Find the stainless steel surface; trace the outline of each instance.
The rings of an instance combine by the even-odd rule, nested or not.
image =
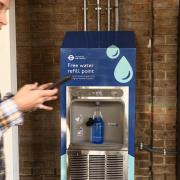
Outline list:
[[[126,151],[94,151],[88,150],[90,151],[68,151],[68,160],[69,164],[68,169],[68,180],[120,180],[127,180],[128,164],[128,152]]]
[[[95,150],[105,150],[103,149],[110,150],[119,150],[123,151],[128,150],[128,148],[126,144],[122,144],[109,142],[106,142],[102,144],[99,144],[97,147],[97,144],[93,144],[89,142],[85,142],[81,143],[71,143],[69,147],[69,150],[90,150],[88,149]]]
[[[129,106],[129,87],[123,86],[124,87],[112,86],[66,86],[66,102],[67,130],[67,134],[66,138],[67,142],[67,157],[68,165],[67,169],[68,175],[68,180],[127,180],[128,164],[128,126],[129,116],[128,112]],[[105,140],[103,144],[92,144],[90,141],[90,128],[85,126],[85,120],[93,115],[92,112],[96,106],[97,102],[99,103],[105,124],[105,133],[104,140]],[[83,131],[79,133],[76,133],[78,128]]]
[[[100,25],[101,21],[100,23],[101,17],[101,13],[100,0],[97,0],[97,7],[95,9],[97,12],[97,31],[100,31],[101,29]]]
[[[87,4],[87,0],[84,0],[84,5],[83,9],[84,13],[84,31],[87,31],[87,9],[88,11]]]
[[[119,29],[119,0],[115,0],[115,31],[118,31]]]
[[[85,87],[85,86],[80,87],[76,86],[72,86],[66,88],[67,96],[66,98],[67,102],[66,106],[67,118],[67,149],[96,149],[100,150],[104,149],[111,150],[128,150],[128,120],[129,114],[128,116],[129,100],[129,87],[111,87],[89,86]],[[94,108],[95,110],[95,105],[98,100],[101,105],[101,109],[103,117],[105,124],[105,130],[104,143],[97,146],[90,142],[90,127],[87,127],[86,124],[88,118],[93,116]]]
[[[103,148],[103,146],[107,148],[118,148],[119,146],[123,146],[127,148],[127,141],[125,141],[125,133],[127,129],[127,123],[126,119],[124,115],[125,107],[124,102],[120,100],[108,100],[103,99],[97,101],[100,102],[100,109],[103,116],[103,118],[105,125],[104,141],[106,141],[102,144],[98,145],[98,148]],[[70,144],[74,143],[79,145],[79,147],[84,148],[82,147],[87,148],[87,144],[93,146],[93,145],[94,144],[90,143],[91,139],[90,140],[91,128],[87,126],[86,127],[86,123],[90,117],[93,117],[94,110],[96,109],[96,104],[97,100],[89,99],[88,100],[84,99],[77,99],[79,100],[74,100],[71,102],[70,115],[70,125],[71,129]],[[112,124],[117,124],[116,126],[112,126]]]
[[[108,14],[108,31],[112,30],[111,29],[111,8],[112,10],[111,5],[111,0],[108,0],[108,6],[107,10]]]
[[[69,90],[69,94],[70,93],[72,97],[71,96],[72,101],[74,99],[97,99],[101,98],[106,99],[113,99],[117,100],[122,98],[121,97],[124,95],[124,91],[125,91],[129,90],[127,88],[129,87],[123,86],[120,87],[110,86],[105,87],[101,86],[83,86],[79,87],[75,86],[71,86]],[[126,94],[125,95],[126,97]]]

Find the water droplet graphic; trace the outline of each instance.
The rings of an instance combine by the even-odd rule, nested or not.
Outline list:
[[[112,45],[108,47],[106,51],[106,53],[108,57],[108,58],[113,59],[115,59],[119,57],[120,53],[120,49],[115,45]]]
[[[129,82],[132,78],[133,76],[133,72],[132,68],[130,64],[126,58],[127,57],[123,56],[118,63],[116,67],[114,72],[114,76],[117,81],[121,83],[125,83]]]

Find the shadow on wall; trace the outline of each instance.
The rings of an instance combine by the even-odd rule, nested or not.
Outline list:
[[[33,82],[37,82],[41,83],[54,81],[59,78],[59,55],[60,43],[63,37],[65,29],[60,29],[58,20],[62,17],[60,12],[63,10],[61,6],[62,3],[58,3],[54,1],[45,2],[40,0],[36,1],[29,1],[17,0],[16,3],[17,48],[18,72],[18,86],[20,87],[25,84]],[[48,112],[40,111],[34,112],[25,116],[25,123],[20,129],[20,176],[24,178],[30,176],[34,177],[39,176],[59,179],[59,146],[60,130],[59,107],[59,101],[48,103],[54,107],[54,112]]]

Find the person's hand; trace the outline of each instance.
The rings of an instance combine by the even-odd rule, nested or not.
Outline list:
[[[57,95],[58,89],[46,90],[45,89],[52,83],[49,83],[38,86],[38,83],[33,83],[35,84],[29,84],[22,87],[13,98],[17,105],[20,111],[21,110],[22,112],[33,111],[31,110],[41,109],[48,110],[52,110],[53,108],[49,106],[43,104],[44,102],[54,100],[58,98]]]

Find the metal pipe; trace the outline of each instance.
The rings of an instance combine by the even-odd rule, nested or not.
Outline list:
[[[97,30],[100,31],[100,16],[101,14],[100,13],[101,9],[100,4],[100,0],[97,0],[97,7],[95,8],[97,11]]]
[[[115,31],[118,31],[119,29],[119,0],[115,0]]]
[[[108,15],[108,31],[112,30],[111,29],[111,0],[108,0],[108,9],[107,7]]]
[[[83,7],[84,13],[84,31],[87,31],[87,8],[88,10],[87,5],[87,0],[84,0],[84,9]]]
[[[136,146],[140,148],[138,149],[142,151],[143,150],[153,153],[161,154],[165,156],[173,156],[177,155],[178,152],[175,150],[171,149],[159,148],[155,148],[148,145],[145,145],[141,142],[140,144],[136,144],[138,145]]]

